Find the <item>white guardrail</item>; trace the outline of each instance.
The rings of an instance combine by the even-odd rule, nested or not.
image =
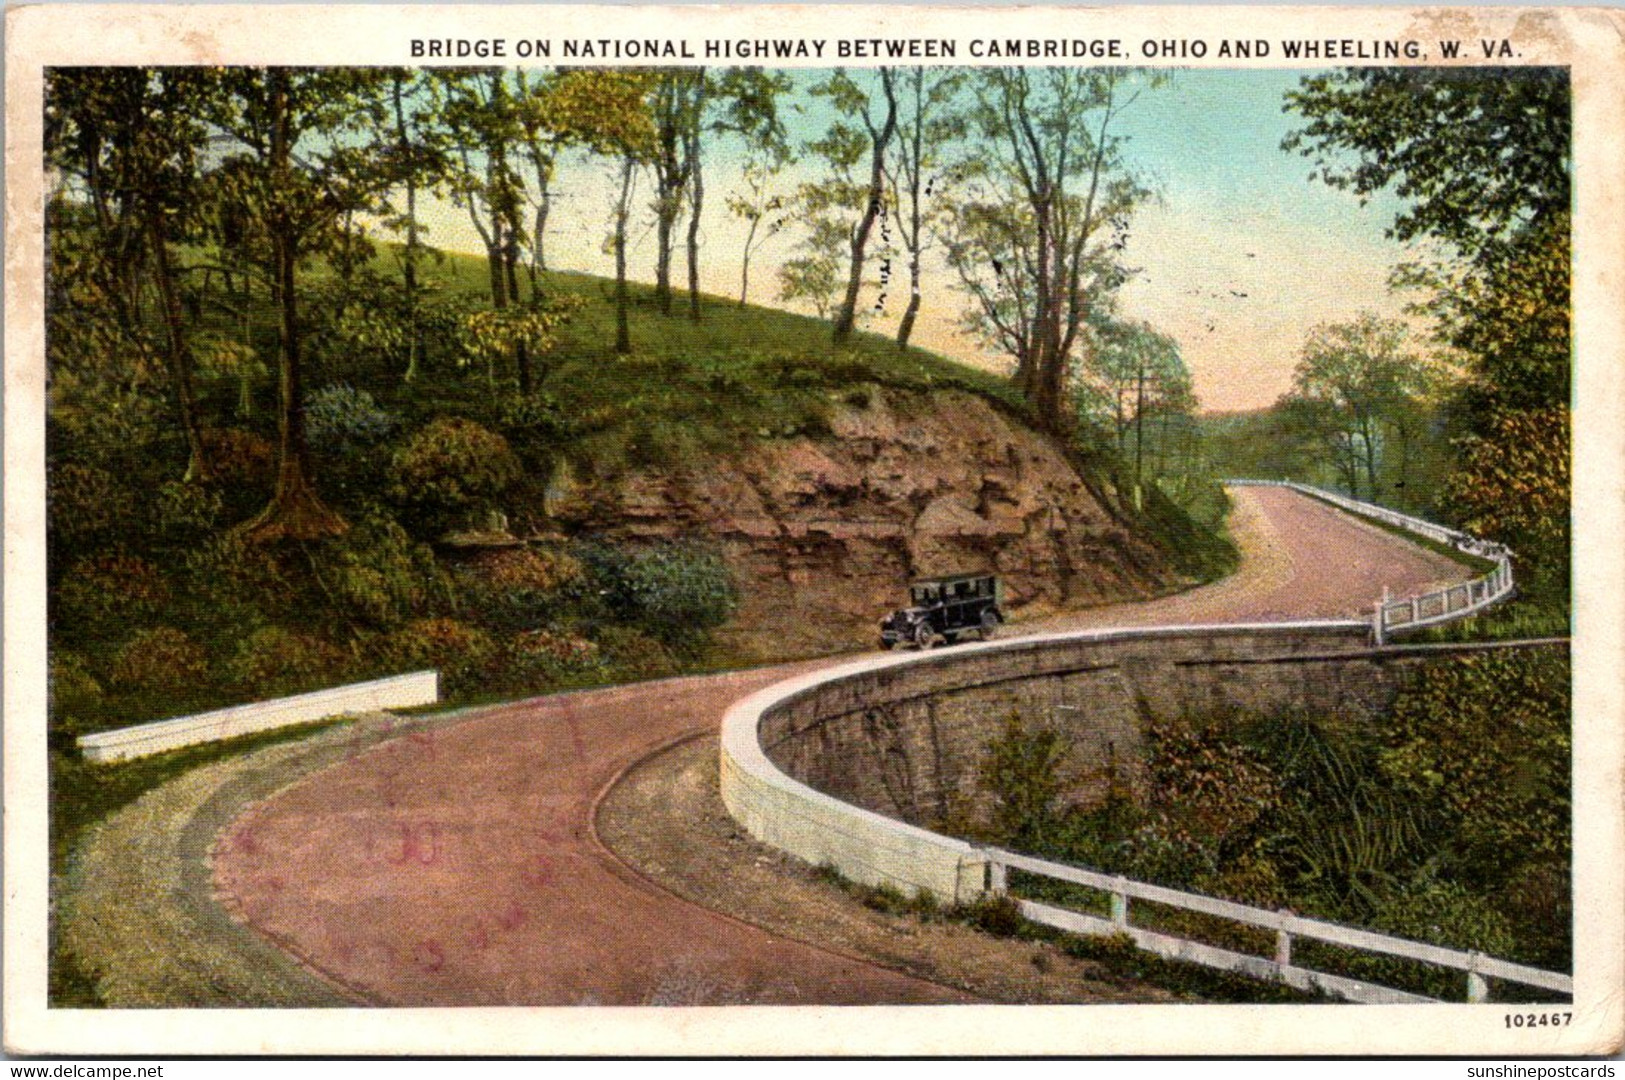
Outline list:
[[[123,761],[193,745],[222,740],[351,713],[430,704],[438,702],[438,672],[427,670],[203,713],[82,736],[76,741],[86,760],[97,763]]]
[[[1375,602],[1372,620],[1373,638],[1378,645],[1385,644],[1393,635],[1466,617],[1509,598],[1515,590],[1512,567],[1512,552],[1505,546],[1380,506],[1296,482],[1247,479],[1225,479],[1225,486],[1281,486],[1329,503],[1355,515],[1382,522],[1496,564],[1490,572],[1478,578],[1429,593],[1398,599],[1386,598]]]
[[[1024,918],[1081,935],[1127,934],[1138,947],[1168,959],[1194,963],[1362,1003],[1429,1002],[1433,999],[1376,984],[1293,965],[1292,938],[1315,940],[1349,950],[1392,956],[1464,972],[1466,1001],[1476,1003],[1488,1000],[1488,977],[1573,995],[1572,977],[1474,953],[1435,946],[1281,912],[1275,912],[1144,883],[998,849],[985,849],[990,869],[990,891],[1006,893],[1008,868],[1098,890],[1110,897],[1110,920],[1031,900],[1017,901]],[[1132,925],[1130,901],[1135,899],[1275,933],[1273,958],[1253,956]]]

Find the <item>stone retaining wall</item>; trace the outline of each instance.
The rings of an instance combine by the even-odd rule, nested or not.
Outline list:
[[[1425,665],[1490,645],[1369,646],[1369,626],[1356,621],[1112,630],[1044,636],[872,659],[780,684],[734,706],[723,721],[722,790],[728,809],[757,837],[815,864],[831,863],[855,880],[964,900],[981,892],[983,860],[973,847],[944,834],[985,817],[991,805],[977,778],[985,750],[1012,712],[1064,731],[1081,772],[1070,798],[1086,801],[1104,790],[1107,765],[1132,782],[1141,773],[1144,736],[1150,722],[1215,721],[1261,713],[1301,711],[1338,723],[1359,724],[1388,708],[1399,689]]]

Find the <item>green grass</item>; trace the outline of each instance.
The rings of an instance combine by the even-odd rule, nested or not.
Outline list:
[[[57,750],[50,752],[49,777],[52,811],[50,829],[52,874],[65,870],[70,852],[85,831],[152,789],[190,770],[272,745],[298,740],[345,721],[336,719],[293,726],[219,742],[183,748],[126,762],[93,765],[76,752]]]
[[[782,438],[824,432],[832,408],[866,403],[873,388],[923,392],[955,388],[982,397],[1007,413],[1026,419],[1028,408],[1006,378],[915,348],[900,351],[890,338],[860,332],[841,348],[833,345],[828,321],[702,295],[700,322],[688,318],[686,296],[680,295],[671,317],[660,314],[650,286],[630,285],[632,353],[616,355],[613,282],[587,275],[557,272],[541,275],[542,293],[550,300],[573,300],[578,305],[559,332],[556,347],[534,360],[538,391],[555,402],[566,421],[556,447],[575,463],[607,476],[628,465],[690,460],[738,449],[742,440]],[[443,361],[427,365],[419,382],[392,392],[416,411],[479,413],[487,409],[492,389],[483,371],[450,367]],[[427,275],[446,293],[478,296],[486,286],[485,261],[470,256],[449,256]],[[498,371],[499,382],[512,385],[513,371]]]

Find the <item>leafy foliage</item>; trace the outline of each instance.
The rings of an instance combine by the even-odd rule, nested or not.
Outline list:
[[[1461,527],[1470,533],[1506,543],[1515,552],[1520,577],[1566,599],[1570,564],[1570,420],[1567,408],[1551,408],[1537,411],[1524,410],[1496,413],[1484,434],[1468,436],[1461,443],[1461,464],[1446,486],[1445,498],[1460,516]]]
[[[1061,809],[1059,802],[1067,777],[1069,750],[1062,733],[1051,729],[1029,730],[1018,712],[1007,714],[1000,735],[987,745],[979,775],[980,782],[994,797],[993,825],[997,835],[1006,842],[1027,847],[1044,844],[1056,828]]]
[[[305,412],[307,431],[313,446],[340,452],[370,446],[384,440],[398,425],[398,418],[378,406],[369,392],[341,383],[326,387],[311,394],[307,402]]]
[[[1144,780],[1137,795],[1108,767],[1105,796],[1092,805],[1068,805],[1061,796],[1069,778],[1067,745],[1051,732],[1030,730],[1013,714],[984,755],[979,781],[994,800],[988,838],[1044,856],[1259,906],[1281,907],[1411,938],[1562,969],[1570,963],[1568,871],[1570,856],[1568,661],[1557,649],[1522,649],[1472,654],[1425,666],[1375,725],[1360,729],[1294,715],[1226,717],[1223,725],[1155,724],[1148,730]],[[1460,997],[1460,976],[1433,977],[1409,965],[1305,946],[1304,963],[1322,959],[1334,969],[1431,994]],[[1035,880],[1020,887],[1065,903],[1080,903],[1070,887]]]
[[[423,510],[430,524],[443,526],[456,522],[465,511],[489,507],[520,477],[523,467],[505,439],[473,421],[456,417],[439,417],[409,437],[394,454],[390,470],[390,496],[401,504]]]

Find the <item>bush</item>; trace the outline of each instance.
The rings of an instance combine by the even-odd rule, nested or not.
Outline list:
[[[221,516],[223,501],[219,492],[194,484],[172,481],[158,487],[152,509],[154,530],[158,539],[163,542],[182,543],[193,541],[213,529]]]
[[[456,578],[460,599],[482,624],[496,631],[510,633],[538,628],[557,621],[562,611],[575,603],[573,587],[582,580],[585,571],[581,561],[561,551],[532,548],[496,551],[458,572]]]
[[[1370,922],[1371,929],[1401,938],[1466,951],[1477,951],[1493,957],[1506,957],[1516,952],[1516,939],[1509,922],[1485,900],[1458,884],[1426,878],[1397,889],[1381,900]],[[1348,960],[1352,976],[1381,984],[1410,989],[1443,1000],[1465,1001],[1466,973],[1450,969],[1424,968],[1414,962],[1363,953]]]
[[[379,643],[380,653],[391,667],[400,672],[432,668],[440,672],[442,683],[450,692],[463,693],[480,688],[497,654],[496,646],[485,632],[448,618],[432,618],[413,621],[383,637]]]
[[[318,637],[288,630],[278,626],[267,626],[255,632],[242,642],[227,666],[230,676],[244,694],[256,698],[273,697],[304,692],[343,682],[347,674],[348,656],[342,649]]]
[[[51,466],[47,479],[48,526],[51,542],[71,552],[91,545],[128,521],[133,512],[133,500],[109,472],[92,466],[65,464]]]
[[[265,439],[250,431],[234,428],[204,430],[202,440],[214,474],[215,484],[227,489],[239,488],[264,489],[269,487],[275,475],[276,455],[274,447]]]
[[[677,674],[683,669],[680,660],[661,642],[632,627],[608,625],[596,628],[594,635],[607,665],[614,673],[614,681],[634,681],[661,678]]]
[[[53,735],[61,734],[70,739],[91,729],[91,722],[105,703],[103,688],[93,674],[84,658],[72,652],[52,650],[49,660],[47,692],[48,696],[48,724]]]
[[[399,424],[398,418],[377,405],[371,394],[344,384],[335,384],[316,391],[307,397],[305,405],[306,429],[312,448],[341,453],[354,449],[373,445],[385,439]]]
[[[464,520],[470,512],[490,507],[522,475],[522,467],[506,439],[467,419],[441,416],[411,436],[393,455],[389,471],[389,493],[401,505],[417,509],[424,527],[441,531]]]
[[[1000,736],[986,744],[979,782],[994,796],[993,825],[995,838],[1000,842],[1028,850],[1046,845],[1060,826],[1058,800],[1064,784],[1064,771],[1068,765],[1069,746],[1061,734],[1051,729],[1028,730],[1018,712],[1008,713]]]
[[[209,665],[206,652],[181,630],[166,625],[136,632],[117,652],[111,667],[111,682],[121,688],[145,694],[158,694],[178,700],[189,697],[208,679]]]
[[[1438,817],[1451,823],[1449,853],[1453,868],[1475,883],[1495,887],[1524,861],[1569,862],[1571,849],[1571,718],[1568,655],[1556,649],[1527,649],[1477,653],[1426,667],[1397,697],[1381,727],[1380,776],[1399,798],[1434,809]]]
[[[342,604],[350,616],[378,629],[393,629],[414,615],[426,614],[437,595],[447,591],[442,574],[432,552],[427,546],[414,542],[402,527],[392,519],[376,514],[365,517],[323,551],[331,596]]]
[[[1010,895],[1001,894],[982,897],[959,909],[960,917],[971,925],[985,932],[1004,937],[1017,937],[1026,930],[1026,922],[1020,912],[1019,903]]]
[[[719,554],[698,545],[673,542],[635,552],[602,544],[585,545],[577,550],[588,569],[599,600],[609,608],[608,615],[637,624],[640,628],[672,647],[693,647],[711,630],[725,622],[737,605],[737,591],[726,564]]]
[[[507,647],[506,668],[509,678],[527,686],[541,686],[576,680],[599,671],[603,665],[601,653],[596,643],[579,636],[542,630],[519,633],[509,641]]]
[[[59,586],[51,620],[54,626],[71,634],[99,638],[117,638],[130,627],[151,621],[168,604],[171,593],[163,574],[152,564],[136,556],[124,554],[109,554],[80,561],[68,570]]]

